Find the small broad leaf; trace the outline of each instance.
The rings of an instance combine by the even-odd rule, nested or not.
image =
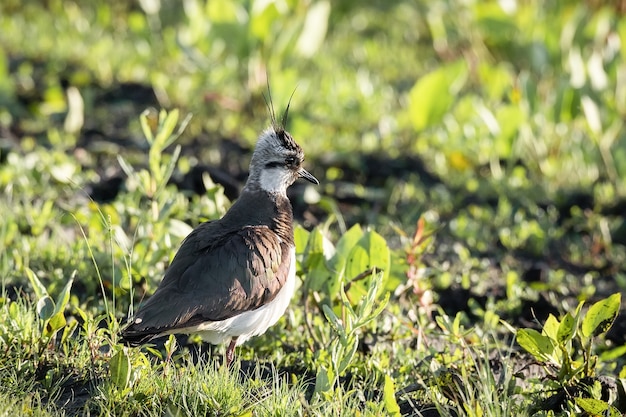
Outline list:
[[[359,240],[357,244],[353,247],[347,259],[344,274],[349,286],[347,292],[350,299],[355,303],[361,297],[366,295],[371,283],[370,279],[365,279],[355,280],[357,277],[366,278],[362,275],[373,269],[375,269],[383,272],[383,283],[389,275],[390,263],[390,251],[384,238],[374,231],[367,231]]]
[[[582,321],[581,328],[581,333],[584,338],[588,338],[597,336],[607,331],[613,323],[619,312],[621,301],[621,293],[615,293],[607,298],[597,302],[591,306]]]
[[[298,224],[295,228],[294,233],[294,239],[296,250],[296,254],[303,254],[306,248],[307,243],[309,238],[310,232],[308,231]]]
[[[546,336],[555,341],[557,340],[557,335],[560,325],[559,321],[553,314],[549,314],[544,324],[542,329],[542,333]]]
[[[310,291],[322,291],[324,294],[332,296],[336,295],[339,288],[338,274],[331,272],[326,265],[327,259],[325,251],[325,238],[319,229],[315,229],[310,232],[308,241],[303,260],[303,267],[306,272],[306,277],[305,284]]]
[[[334,380],[332,370],[320,367],[317,372],[316,376],[315,387],[315,393],[321,393],[326,392],[332,389],[331,381]]]
[[[554,350],[554,346],[552,340],[546,336],[533,329],[521,329],[517,331],[516,340],[521,347],[540,361],[545,361]]]
[[[578,397],[574,399],[576,403],[583,411],[592,416],[600,416],[617,417],[621,417],[622,414],[614,407],[604,401],[592,398],[582,398]]]
[[[15,320],[19,317],[20,313],[18,303],[16,302],[10,302],[9,307],[9,317],[14,320]]]
[[[557,341],[560,345],[564,345],[572,339],[576,331],[577,321],[569,312],[563,318],[559,326],[557,333]]]
[[[56,332],[65,327],[67,323],[65,317],[63,313],[54,313],[46,323],[43,334],[48,337],[52,337]]]
[[[358,242],[363,235],[363,230],[359,224],[355,224],[345,233],[341,237],[337,243],[335,253],[333,257],[330,261],[331,268],[336,271],[340,271],[344,269],[346,262],[351,250]]]
[[[39,299],[36,307],[38,316],[43,320],[49,320],[53,315],[55,310],[55,306],[54,302],[50,296],[46,295]]]
[[[390,375],[385,375],[385,378],[383,392],[383,403],[388,416],[397,417],[401,416],[401,412],[395,396],[395,385],[393,380]]]
[[[130,358],[121,350],[114,355],[109,362],[111,382],[117,387],[122,390],[127,387],[130,380],[131,372],[131,367]]]
[[[457,62],[441,67],[425,75],[416,82],[409,94],[409,114],[414,127],[419,131],[426,129],[440,123],[456,99],[456,95],[464,83],[467,76],[467,66],[462,60]]]
[[[41,282],[35,273],[30,268],[26,267],[25,272],[35,292],[36,298],[40,299],[48,295],[46,288]]]

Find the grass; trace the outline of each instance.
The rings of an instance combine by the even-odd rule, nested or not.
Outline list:
[[[8,0],[0,6],[0,240],[0,409],[19,415],[415,415],[478,416],[624,413],[624,314],[603,318],[597,334],[589,331],[596,321],[584,318],[594,303],[626,289],[626,137],[621,130],[625,104],[623,83],[625,26],[619,4],[467,1],[368,2],[158,2],[86,4]],[[318,188],[296,185],[292,198],[299,225],[296,236],[300,285],[287,315],[268,333],[240,347],[234,370],[220,368],[221,350],[182,339],[142,349],[128,349],[118,344],[119,323],[155,288],[181,240],[200,222],[221,216],[232,203],[228,196],[244,181],[252,145],[269,118],[262,96],[269,78],[275,105],[280,108],[295,90],[288,127],[307,153],[306,167],[323,182]],[[616,388],[605,385],[599,377],[608,377]]]

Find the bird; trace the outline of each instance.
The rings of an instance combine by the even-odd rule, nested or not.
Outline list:
[[[235,348],[253,337],[265,333],[285,312],[295,292],[295,279],[296,264],[292,206],[285,192],[297,179],[304,179],[318,186],[319,181],[303,167],[304,152],[285,128],[289,108],[288,104],[279,123],[276,118],[269,96],[271,125],[259,135],[251,158],[248,177],[239,197],[221,219],[201,223],[183,241],[153,295],[147,299],[129,319],[121,332],[121,342],[131,346],[140,346],[157,337],[172,334],[198,334],[205,341],[216,346],[230,339],[225,353],[225,362],[229,367],[235,359]]]

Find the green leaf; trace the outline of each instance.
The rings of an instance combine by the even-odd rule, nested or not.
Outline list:
[[[533,329],[521,329],[517,331],[516,339],[517,343],[525,350],[532,355],[539,361],[545,361],[554,350],[554,346],[552,340],[546,336]]]
[[[65,308],[67,305],[70,299],[71,288],[73,283],[74,278],[76,274],[76,270],[75,270],[57,298],[56,307],[53,313],[63,313]]]
[[[329,266],[331,270],[335,271],[341,275],[343,275],[346,263],[352,249],[359,241],[359,240],[363,235],[363,230],[359,224],[355,224],[345,233],[341,237],[337,243],[335,253],[329,262]]]
[[[122,390],[127,387],[130,380],[131,373],[131,369],[130,358],[121,350],[114,355],[110,360],[109,364],[111,381],[115,386]]]
[[[327,304],[323,304],[322,307],[323,312],[326,318],[335,332],[341,337],[339,338],[345,339],[346,334],[343,325],[337,316],[331,308]]]
[[[302,254],[305,252],[309,238],[310,233],[299,224],[295,226],[294,235],[294,240],[297,254]]]
[[[353,359],[357,349],[358,345],[358,338],[356,334],[354,334],[346,340],[342,350],[342,354],[337,368],[337,372],[340,377],[344,372],[350,365]]]
[[[443,66],[425,75],[416,82],[409,94],[409,105],[408,110],[414,127],[419,131],[426,129],[440,123],[445,115],[450,109],[456,99],[456,95],[463,85],[467,76],[467,66],[462,60],[457,62]]]
[[[43,334],[48,337],[52,337],[56,332],[65,327],[67,323],[65,317],[63,313],[54,313],[46,323]]]
[[[173,134],[179,117],[179,113],[178,109],[173,109],[168,113],[162,110],[159,116],[159,129],[151,148],[155,148],[159,151],[165,150],[176,138]]]
[[[54,314],[55,306],[54,302],[50,296],[46,295],[39,299],[36,307],[37,313],[41,320],[47,320],[51,318]]]
[[[557,336],[556,340],[560,345],[564,345],[572,339],[576,331],[577,324],[577,320],[568,312],[563,318],[560,324],[557,332]]]
[[[140,118],[140,123],[144,136],[150,145],[154,140],[152,129],[150,126],[150,122],[149,118],[153,117],[151,109],[146,109],[141,113]]]
[[[320,367],[317,372],[316,376],[315,387],[315,393],[321,393],[326,392],[332,389],[332,383],[330,382],[334,380],[332,370]]]
[[[30,268],[26,267],[25,272],[35,292],[37,299],[40,299],[48,295],[46,288],[41,282],[38,278],[36,274]]]
[[[214,0],[206,4],[206,16],[211,23],[226,23],[237,22],[240,18],[242,11],[238,3],[227,0]]]
[[[280,18],[280,13],[277,5],[273,2],[257,2],[257,7],[252,7],[252,12],[250,16],[249,29],[251,35],[255,38],[263,42],[271,36],[272,32],[272,25],[276,20]],[[265,7],[258,6],[262,3]]]
[[[165,147],[167,147],[174,143],[180,136],[184,131],[188,125],[192,117],[192,113],[188,113],[179,125],[177,131],[171,134],[165,144]]]
[[[390,262],[390,251],[384,238],[373,231],[367,231],[352,249],[347,259],[343,279],[348,297],[354,305],[360,298],[366,296],[372,284],[374,270],[381,271],[383,275],[382,279],[383,283],[380,287],[384,287],[389,276]],[[363,276],[369,271],[373,272],[368,276]]]
[[[397,417],[401,416],[400,408],[397,402],[395,395],[395,385],[393,380],[390,375],[385,375],[385,378],[383,392],[383,403],[388,416]]]
[[[389,275],[390,252],[385,239],[377,233],[373,231],[367,231],[352,249],[346,263],[345,276],[347,280],[353,279],[369,269],[375,268],[383,272],[385,277]]]
[[[358,304],[357,313],[359,320],[355,326],[357,327],[361,327],[367,324],[376,318],[386,306],[389,299],[390,293],[386,292],[383,300],[377,303],[377,299],[379,295],[379,290],[382,285],[383,273],[379,271],[373,279],[371,283],[366,297],[362,298]]]
[[[584,338],[588,338],[597,336],[607,331],[613,323],[619,312],[621,301],[621,293],[615,293],[607,298],[597,302],[591,306],[582,321],[581,329],[581,333]]]
[[[590,415],[595,416],[621,417],[622,415],[616,408],[603,401],[592,398],[580,398],[575,398],[575,403],[584,411]]]
[[[169,162],[165,168],[162,172],[162,176],[158,185],[158,191],[156,192],[161,192],[166,187],[171,176],[176,166],[176,164],[180,155],[181,150],[181,146],[177,145],[174,150]]]
[[[310,232],[308,241],[303,260],[303,267],[306,273],[305,285],[311,291],[320,291],[327,295],[333,296],[337,294],[339,287],[338,275],[330,271],[326,264],[327,260],[324,251],[324,237],[321,231],[316,228]]]
[[[550,314],[549,315],[545,322],[543,326],[542,333],[547,336],[554,341],[556,341],[558,332],[560,325],[560,323],[554,315]]]
[[[9,307],[9,317],[14,320],[17,320],[20,314],[19,310],[19,306],[17,302],[10,302]]]
[[[117,159],[119,164],[120,164],[121,169],[123,170],[127,177],[133,178],[135,175],[135,171],[134,169],[121,155],[117,155]]]
[[[297,41],[296,47],[299,53],[305,57],[310,58],[319,50],[323,43],[327,30],[329,17],[331,9],[331,5],[329,1],[325,0],[321,0],[313,3],[309,6],[301,33]]]

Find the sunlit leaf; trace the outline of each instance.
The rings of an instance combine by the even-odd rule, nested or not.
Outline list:
[[[44,330],[44,335],[48,337],[52,337],[56,332],[65,327],[67,323],[64,314],[61,312],[52,315],[47,321]]]
[[[298,52],[305,57],[311,57],[318,51],[323,43],[326,34],[331,7],[329,1],[325,0],[313,2],[308,9],[303,28],[296,45]]]
[[[161,183],[159,185],[159,192],[163,190],[167,185],[176,166],[178,160],[180,156],[181,149],[182,149],[180,145],[177,145],[174,150],[167,165],[164,166],[162,172],[162,178],[160,179]]]
[[[347,232],[343,234],[337,243],[335,253],[329,263],[329,268],[343,276],[345,266],[351,250],[358,242],[363,235],[363,231],[360,225],[356,224],[350,228]]]
[[[352,249],[346,263],[345,275],[347,280],[353,279],[368,270],[375,268],[381,271],[387,276],[389,272],[390,252],[386,240],[380,235],[373,231],[367,231],[358,241]]]
[[[397,402],[395,395],[395,385],[393,380],[390,375],[385,374],[385,378],[383,390],[383,402],[386,411],[389,416],[397,417],[401,415],[400,408]]]
[[[593,398],[584,398],[576,397],[575,400],[576,404],[588,414],[594,416],[620,417],[623,415],[614,407],[613,407],[604,401]]]
[[[560,322],[553,314],[549,314],[543,326],[542,333],[550,338],[555,341],[557,340],[557,334],[560,326]]]
[[[273,23],[280,17],[280,13],[276,3],[272,1],[253,1],[249,24],[249,31],[255,38],[265,42],[272,34]]]
[[[615,293],[607,298],[597,302],[591,306],[582,320],[581,329],[582,336],[585,338],[595,337],[605,332],[610,328],[618,314],[621,302],[621,293]]]
[[[338,275],[329,270],[326,265],[327,260],[324,253],[324,237],[322,233],[319,229],[315,229],[310,232],[308,241],[304,256],[304,267],[307,272],[305,284],[311,291],[320,291],[325,288],[328,295],[331,288],[333,295],[338,289],[339,282],[337,278]]]
[[[571,340],[574,335],[576,331],[577,323],[576,319],[569,313],[566,313],[561,322],[558,329],[556,339],[558,343],[562,345],[566,343]]]
[[[116,354],[112,356],[109,362],[110,374],[111,381],[117,388],[122,389],[126,388],[130,380],[131,372],[131,365],[129,357],[125,354],[123,350],[119,350]]]
[[[546,336],[533,329],[521,329],[517,331],[516,339],[517,343],[525,350],[532,355],[539,361],[545,361],[550,354],[554,351],[554,346],[552,340]]]
[[[297,254],[301,254],[304,253],[309,237],[310,232],[303,228],[301,225],[297,224],[294,230],[294,240]]]
[[[409,94],[409,108],[408,108],[413,125],[418,131],[431,127],[441,122],[444,116],[450,109],[456,98],[456,95],[464,84],[467,74],[467,68],[464,61],[457,61],[457,62],[443,66],[423,76],[414,85]]]
[[[41,282],[35,273],[30,268],[26,267],[24,270],[29,280],[37,298],[40,299],[48,295],[46,288]]]
[[[156,111],[152,107],[143,111],[140,116],[140,123],[144,136],[150,145],[154,140],[154,132],[156,132],[158,123],[158,117]]]
[[[54,313],[62,313],[67,305],[70,299],[70,295],[73,282],[74,278],[76,274],[76,271],[74,271],[66,284],[57,298],[56,305]]]

